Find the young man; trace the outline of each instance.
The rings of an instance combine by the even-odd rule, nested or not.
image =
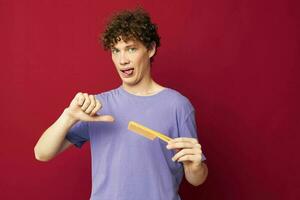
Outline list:
[[[189,183],[196,186],[201,184],[205,181],[208,172],[206,164],[202,162],[204,158],[197,137],[194,109],[188,99],[175,90],[161,86],[151,78],[151,62],[160,43],[156,25],[152,23],[148,14],[140,9],[132,11],[122,11],[113,17],[103,33],[102,39],[105,49],[110,49],[112,53],[112,59],[123,84],[115,89],[95,95],[89,95],[85,93],[78,93],[54,124],[45,131],[34,148],[36,158],[41,161],[48,161],[73,144],[80,148],[86,141],[90,141],[92,158],[92,186],[91,199],[114,200],[180,200],[177,190],[184,174]],[[153,141],[131,132],[126,128],[131,120],[167,135],[173,138],[168,144],[158,139]]]

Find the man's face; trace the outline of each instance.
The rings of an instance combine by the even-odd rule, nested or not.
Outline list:
[[[141,80],[147,76],[150,76],[150,58],[154,55],[155,51],[155,47],[149,50],[141,42],[134,40],[130,40],[126,42],[120,40],[112,49],[112,59],[115,65],[119,75],[122,79],[123,83],[131,86],[135,85],[141,81]]]

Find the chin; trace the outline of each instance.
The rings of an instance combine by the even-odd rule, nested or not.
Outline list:
[[[133,86],[137,84],[137,81],[134,79],[130,80],[126,79],[122,79],[123,84],[125,84],[129,86]]]
[[[132,86],[136,85],[136,82],[132,81],[123,81],[123,84],[130,86]]]

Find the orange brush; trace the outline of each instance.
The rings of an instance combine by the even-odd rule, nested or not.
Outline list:
[[[136,122],[132,121],[130,121],[128,125],[128,129],[147,138],[151,140],[153,140],[157,137],[164,141],[168,143],[168,142],[172,139],[167,136],[161,133],[148,128]]]

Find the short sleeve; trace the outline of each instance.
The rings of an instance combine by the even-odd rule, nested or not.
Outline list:
[[[195,110],[192,108],[188,115],[185,117],[179,128],[179,136],[182,137],[194,138],[198,139],[197,128],[195,117]],[[206,160],[206,158],[204,154],[202,152],[202,161]]]
[[[67,141],[68,140],[76,146],[76,147],[81,148],[84,143],[90,139],[88,129],[88,124],[89,123],[80,121],[78,122],[72,126],[72,127],[68,132],[66,136]]]

